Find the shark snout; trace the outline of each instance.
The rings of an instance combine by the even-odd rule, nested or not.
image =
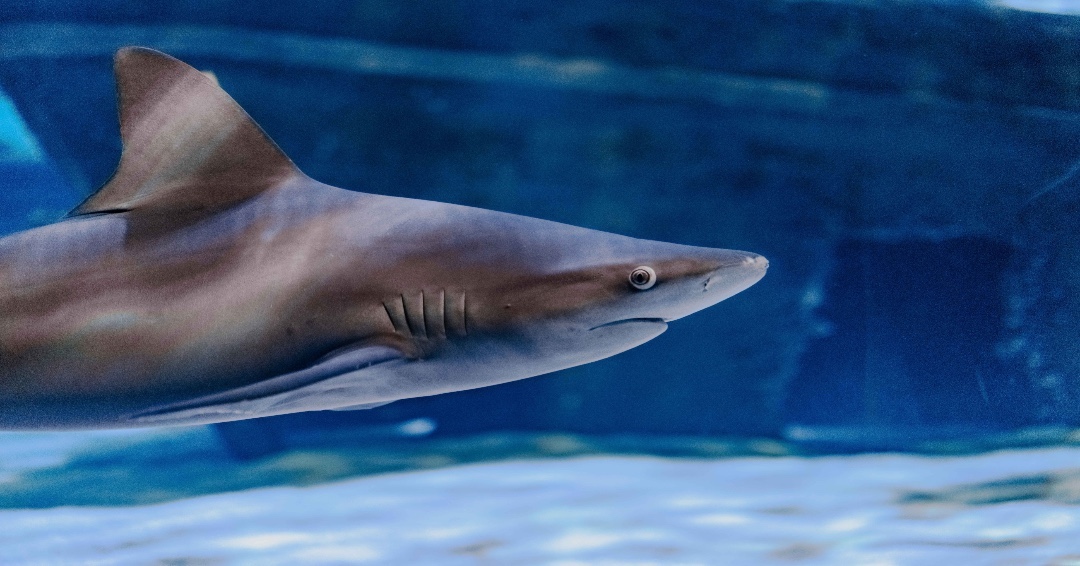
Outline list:
[[[730,250],[699,249],[695,259],[702,268],[670,280],[662,288],[658,288],[655,304],[662,313],[659,317],[669,321],[681,318],[727,299],[757,283],[766,273],[769,263],[767,259],[759,254]]]
[[[768,269],[769,263],[765,257],[758,254],[747,252],[732,252],[739,255],[734,259],[726,258],[725,262],[706,276],[703,286],[705,292],[731,292],[723,298],[729,297],[749,287],[761,279]]]

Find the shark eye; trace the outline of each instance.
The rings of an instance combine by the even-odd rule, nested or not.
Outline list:
[[[639,290],[647,290],[654,286],[656,282],[656,276],[655,272],[651,267],[645,266],[640,266],[631,271],[629,277],[629,281],[632,286]]]

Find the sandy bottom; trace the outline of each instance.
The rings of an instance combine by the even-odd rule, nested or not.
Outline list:
[[[151,505],[0,510],[0,563],[189,564],[245,563],[258,564],[333,563],[482,565],[486,564],[936,564],[1080,564],[1080,448],[1058,448],[961,457],[869,456],[699,459],[600,456],[496,462],[372,476],[303,487],[276,487],[200,496]],[[0,452],[12,468],[11,456],[30,449],[13,442]],[[12,469],[0,489],[17,489],[18,470]]]

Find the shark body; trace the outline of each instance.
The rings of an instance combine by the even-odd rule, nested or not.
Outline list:
[[[481,387],[542,374],[608,357],[659,336],[670,322],[732,296],[761,279],[768,261],[755,254],[641,240],[537,219],[456,205],[353,192],[325,185],[306,177],[211,78],[169,56],[142,47],[119,50],[115,62],[124,150],[114,178],[60,222],[0,239],[0,429],[106,428],[219,422],[309,410],[368,408],[401,399]]]

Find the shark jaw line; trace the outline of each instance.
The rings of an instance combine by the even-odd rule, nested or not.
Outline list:
[[[639,317],[619,320],[601,324],[590,328],[589,332],[602,328],[607,328],[627,324],[641,323],[648,324],[660,324],[666,327],[668,321],[662,318]]]

